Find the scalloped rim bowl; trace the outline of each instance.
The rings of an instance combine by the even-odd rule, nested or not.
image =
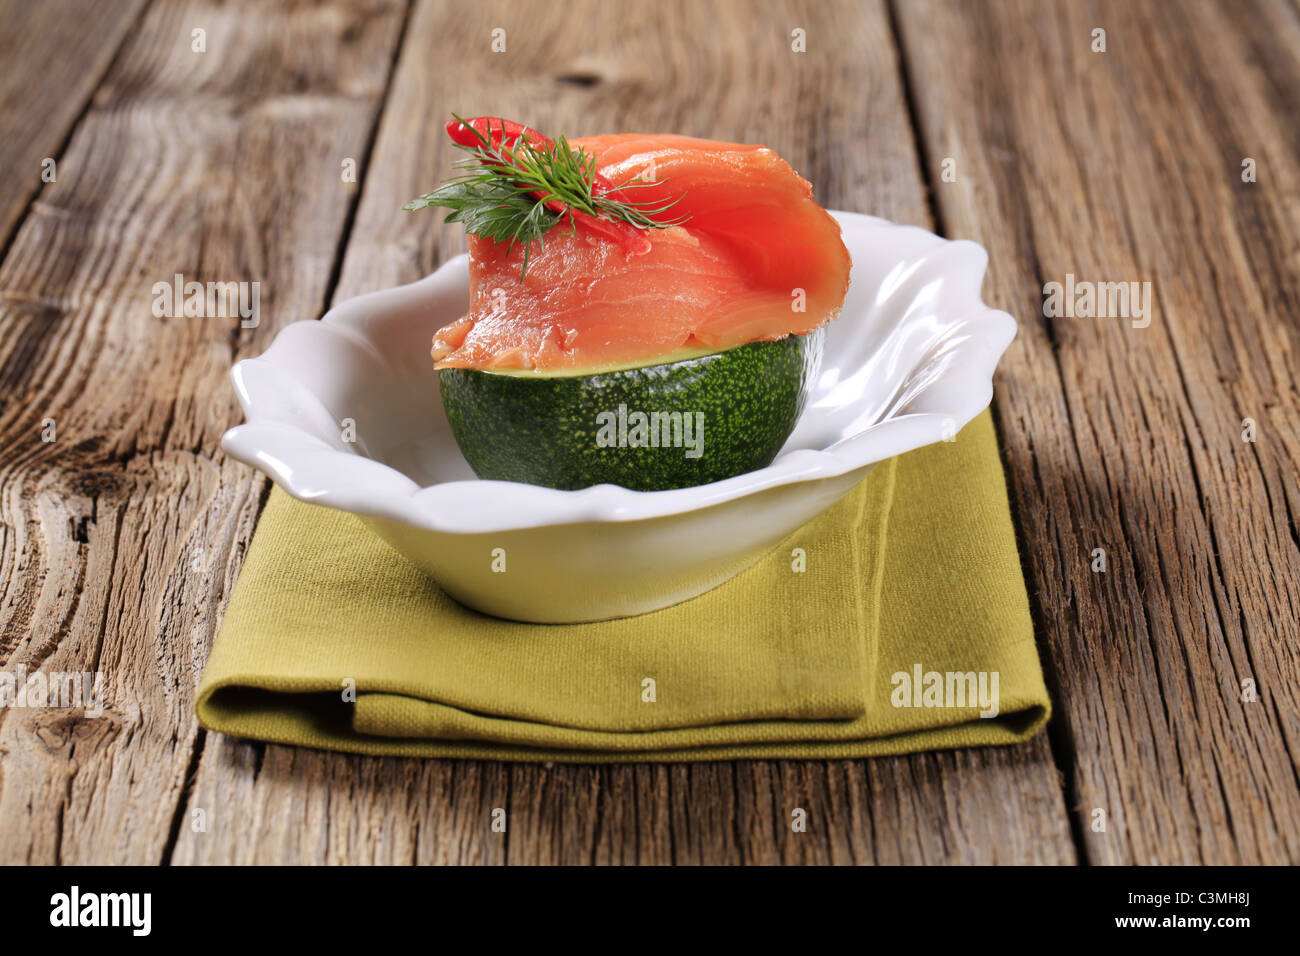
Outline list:
[[[802,418],[776,460],[766,468],[701,487],[642,493],[606,484],[574,492],[475,478],[456,445],[443,411],[428,349],[434,331],[468,310],[468,260],[458,256],[421,281],[345,301],[319,320],[298,321],[283,329],[263,356],[238,362],[230,374],[248,422],[227,432],[221,444],[230,456],[261,470],[297,499],[354,513],[461,603],[499,617],[551,623],[603,619],[648,612],[694,597],[732,577],[846,493],[881,460],[950,437],[990,403],[995,366],[1016,332],[1014,318],[984,305],[979,293],[988,258],[982,246],[860,214],[835,212],[853,261],[849,294],[838,318],[828,327],[825,355]]]

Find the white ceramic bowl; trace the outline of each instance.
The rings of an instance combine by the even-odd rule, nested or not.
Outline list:
[[[877,462],[953,435],[991,401],[993,371],[1017,328],[1011,316],[984,306],[979,293],[988,257],[981,246],[856,213],[835,213],[852,257],[851,286],[843,310],[828,330],[824,360],[802,417],[776,460],[766,468],[709,485],[661,492],[638,492],[607,484],[573,492],[475,478],[451,435],[429,355],[432,332],[468,310],[467,260],[458,256],[418,283],[352,298],[318,320],[289,324],[262,356],[237,363],[231,375],[248,422],[227,432],[222,445],[231,456],[264,471],[296,499],[353,512],[462,604],[501,617],[544,623],[595,620],[648,612],[694,597],[729,579],[850,490]],[[503,553],[506,571],[492,570]]]

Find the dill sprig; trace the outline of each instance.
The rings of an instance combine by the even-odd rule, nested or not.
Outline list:
[[[573,229],[577,228],[571,210],[642,229],[664,229],[684,223],[686,218],[663,221],[658,218],[676,205],[677,200],[656,205],[612,198],[594,193],[596,173],[595,158],[584,150],[571,146],[562,135],[543,148],[521,137],[513,147],[494,146],[489,138],[453,114],[479,141],[473,145],[454,144],[470,155],[453,166],[466,172],[402,207],[411,211],[433,206],[451,209],[444,221],[464,223],[467,232],[507,244],[507,256],[517,243],[524,249],[520,281],[526,274],[531,247],[534,242],[544,249],[544,236],[568,217]],[[660,182],[634,181],[617,187],[620,192],[653,185]],[[552,202],[563,203],[564,212],[549,208]]]

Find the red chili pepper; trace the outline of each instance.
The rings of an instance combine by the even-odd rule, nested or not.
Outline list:
[[[492,150],[513,151],[522,139],[536,150],[550,149],[554,144],[548,137],[535,130],[504,118],[484,116],[463,121],[453,119],[446,124],[446,131],[453,142],[466,147],[483,147],[485,139]],[[643,230],[626,222],[593,216],[580,210],[571,209],[560,200],[548,200],[545,193],[537,191],[530,194],[545,202],[547,208],[562,215],[567,214],[574,223],[594,233],[617,243],[630,253],[635,254],[649,251],[650,243]],[[618,188],[606,177],[595,171],[592,180],[592,197],[608,196],[621,201],[627,201]]]
[[[470,147],[482,146],[485,138],[493,149],[514,149],[520,139],[525,138],[534,148],[545,149],[552,145],[550,140],[542,134],[512,121],[497,117],[476,117],[464,122],[454,119],[446,123],[446,130],[450,138],[459,145]]]

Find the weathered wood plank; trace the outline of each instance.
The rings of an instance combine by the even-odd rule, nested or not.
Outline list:
[[[942,219],[950,233],[979,240],[991,250],[991,299],[1022,318],[1021,337],[1006,359],[996,406],[1017,511],[1058,682],[1061,728],[1074,757],[1072,797],[1091,861],[1112,863],[1300,862],[1300,537],[1300,405],[1295,388],[1300,317],[1300,127],[1294,122],[1300,100],[1300,15],[1288,3],[1180,3],[1116,2],[1082,5],[926,1],[896,7]],[[1044,285],[1067,277],[1096,282],[1152,282],[1154,305],[1149,327],[1121,318],[1044,317]],[[1243,159],[1256,160],[1258,182],[1243,182]],[[1106,573],[1091,570],[1095,547],[1108,553]],[[1106,832],[1091,829],[1095,807],[1108,813]],[[1092,52],[1094,28],[1106,30],[1106,52]],[[956,182],[942,181],[940,163],[955,159]],[[1257,684],[1258,702],[1243,702],[1242,680]],[[1246,418],[1255,420],[1256,439],[1242,441]]]
[[[190,805],[240,823],[219,831],[179,834],[174,861],[627,863],[828,862],[1073,862],[1074,856],[1060,785],[1044,738],[1012,751],[972,751],[873,761],[717,763],[673,766],[510,766],[478,762],[377,760],[268,747],[217,737],[205,747]],[[401,213],[401,204],[431,187],[450,167],[441,127],[449,112],[504,114],[573,136],[617,129],[661,129],[768,143],[811,178],[823,203],[925,224],[929,223],[887,18],[879,4],[542,4],[425,2],[416,5],[343,263],[337,299],[417,278],[463,247],[462,228],[439,226],[437,215]],[[809,833],[790,833],[790,810],[809,810]],[[508,809],[506,835],[489,831],[495,807]],[[791,30],[807,30],[808,54],[791,51]],[[507,53],[491,52],[491,29],[506,29]]]
[[[233,359],[266,348],[279,325],[320,311],[355,186],[340,181],[342,157],[365,155],[405,14],[400,2],[250,5],[155,2],[117,57],[68,145],[57,185],[34,204],[0,269],[0,660],[10,669],[103,673],[104,713],[49,708],[0,710],[0,860],[7,862],[159,862],[166,856],[199,735],[192,708],[198,675],[257,513],[263,482],[216,451],[221,433],[241,418],[225,376]],[[193,281],[260,282],[260,322],[245,329],[240,318],[156,318],[151,286],[178,273]],[[205,29],[206,53],[193,50],[194,29]],[[55,442],[41,440],[45,420],[53,420]]]
[[[90,4],[73,0],[49,0],[40,4],[16,0],[0,1],[0,173],[0,250],[4,249],[26,207],[45,184],[54,189],[61,173],[65,181],[77,171],[59,165],[59,151],[132,25],[136,21],[147,0],[122,0]],[[56,161],[53,167],[46,166],[47,159]]]

